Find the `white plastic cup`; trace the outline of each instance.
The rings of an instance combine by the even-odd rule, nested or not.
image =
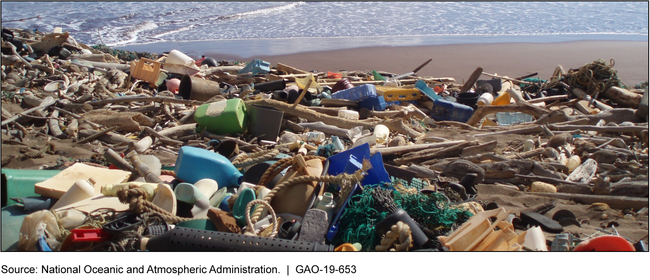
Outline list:
[[[374,135],[376,136],[376,140],[378,144],[382,144],[387,142],[390,132],[390,130],[384,125],[379,124],[381,125],[376,125],[374,129]]]
[[[493,100],[494,102],[494,96],[491,94],[493,93],[486,92],[481,95],[477,101],[477,106],[482,106],[492,104]]]
[[[95,196],[95,190],[94,186],[95,182],[91,177],[87,180],[84,179],[76,181],[60,199],[55,203],[51,209],[52,210],[58,209],[66,206]]]
[[[349,110],[339,110],[338,113],[338,117],[345,118],[345,119],[358,120],[359,118],[359,114],[357,111]]]
[[[178,64],[183,65],[194,64],[195,62],[192,58],[177,50],[172,50],[168,55],[165,61],[165,64]]]

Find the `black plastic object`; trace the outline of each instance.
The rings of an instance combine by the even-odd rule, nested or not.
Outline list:
[[[487,211],[499,208],[498,204],[495,202],[491,202],[489,203],[485,206],[484,210]]]
[[[150,251],[229,251],[280,252],[289,251],[300,252],[323,251],[333,251],[333,246],[314,243],[295,241],[277,238],[250,236],[239,234],[177,227],[161,235],[151,238],[146,245],[146,249]]]
[[[467,92],[465,93],[460,93],[456,98],[456,102],[473,108],[476,109],[479,96],[479,94],[475,92]]]
[[[389,175],[397,178],[405,180],[409,182],[418,175],[417,174],[417,173],[412,171],[403,169],[398,167],[387,164],[383,164],[386,170]]]
[[[581,225],[579,221],[577,221],[575,214],[568,210],[560,210],[556,212],[555,212],[552,218],[554,220],[564,227],[567,226],[571,225],[575,225],[579,227],[581,227]]]
[[[213,58],[207,57],[209,58],[205,58],[201,63],[201,65],[207,65],[211,67],[215,67],[219,65],[218,64],[217,61]]]
[[[166,224],[151,225],[147,227],[145,231],[145,235],[157,236],[161,235],[166,232],[170,230],[171,228],[168,224],[164,223]]]
[[[563,229],[562,225],[548,217],[538,213],[534,212],[521,212],[520,215],[521,220],[531,225],[536,225],[540,226],[542,230],[551,233],[562,233]]]
[[[301,222],[296,220],[292,220],[290,221],[286,221],[282,223],[279,229],[278,234],[278,238],[280,238],[290,240],[294,240],[298,237],[298,233],[301,227]]]
[[[340,219],[342,215],[345,211],[347,205],[349,204],[352,197],[363,192],[363,191],[360,185],[356,184],[351,192],[334,216],[328,232],[326,236],[326,240],[332,242],[338,232],[339,228]],[[327,165],[329,162],[327,160]]]
[[[397,224],[398,221],[401,221],[407,224],[410,228],[413,240],[413,249],[416,250],[421,248],[428,240],[427,236],[424,233],[415,222],[408,214],[404,209],[398,209],[376,225],[376,232],[380,237],[390,230],[393,225]]]
[[[641,240],[633,245],[636,251],[641,252],[648,252],[648,244],[642,240]]]
[[[492,79],[488,80],[477,80],[476,83],[477,88],[481,88],[483,84],[488,84],[490,85],[492,89],[492,93],[498,93],[502,88],[502,80],[500,79]]]
[[[469,199],[469,197],[465,188],[465,187],[457,183],[451,182],[447,184],[447,188],[449,188],[455,192],[459,194],[460,198],[464,201],[468,199]]]
[[[476,180],[478,176],[478,174],[474,173],[468,173],[460,180],[459,184],[463,186],[465,189],[467,194],[470,195],[476,195],[478,192],[475,187]]]
[[[284,112],[271,107],[253,105],[248,108],[249,120],[250,118],[249,130],[253,136],[261,140],[276,141],[281,129]]]
[[[21,198],[10,198],[19,203],[23,204],[23,208],[26,213],[30,213],[41,210],[47,210],[51,208],[57,201],[57,199],[53,199],[45,197],[25,197]]]
[[[268,163],[264,162],[255,165],[250,168],[244,173],[242,178],[242,182],[246,182],[257,185],[263,175],[266,171],[272,165]],[[266,184],[267,189],[272,189],[283,176],[280,172],[279,174],[274,177],[270,182]]]
[[[259,91],[262,92],[270,92],[278,90],[282,90],[286,88],[286,81],[284,79],[280,80],[272,81],[255,84],[254,83],[254,88]]]
[[[224,141],[219,144],[214,150],[215,152],[220,154],[227,158],[230,158],[237,155],[239,152],[238,144],[236,141],[232,141],[228,140],[229,141]]]
[[[112,234],[116,234],[137,228],[142,221],[138,214],[134,213],[129,213],[108,223],[103,226],[103,230],[107,233]]]

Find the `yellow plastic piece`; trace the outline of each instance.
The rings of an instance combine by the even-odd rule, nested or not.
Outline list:
[[[420,91],[416,88],[386,87],[388,86],[375,86],[378,95],[383,95],[386,102],[387,101],[399,101],[414,100],[418,100],[422,98]]]
[[[156,61],[145,58],[142,58],[136,62],[131,62],[130,70],[131,76],[137,79],[142,80],[148,82],[151,86],[155,87],[157,82],[159,78],[161,63]]]
[[[492,105],[510,105],[510,100],[511,98],[509,93],[508,92],[504,92],[504,93],[496,98],[492,103]]]

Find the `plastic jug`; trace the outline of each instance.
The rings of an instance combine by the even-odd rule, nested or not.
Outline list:
[[[211,151],[199,148],[187,146],[183,146],[179,151],[179,155],[175,164],[175,171],[177,179],[193,184],[202,179],[209,178],[217,181],[219,188],[234,186],[240,186],[243,176],[226,157]]]
[[[369,159],[372,166],[372,168],[367,171],[367,174],[364,178],[361,183],[363,186],[377,184],[387,182],[391,182],[390,178],[384,166],[381,153],[377,152],[371,158],[370,153],[370,149],[369,144],[365,143],[357,147],[350,149],[328,158],[329,163],[328,174],[331,175],[337,175],[344,172],[350,174],[362,168],[363,159]]]
[[[205,128],[208,132],[221,135],[227,134],[242,133],[245,131],[248,123],[248,116],[246,108],[242,99],[236,98],[227,100],[200,105],[195,111],[194,118],[197,122],[197,126],[196,131],[199,132]]]

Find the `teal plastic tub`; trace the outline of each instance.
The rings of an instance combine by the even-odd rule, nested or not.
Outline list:
[[[40,196],[34,192],[35,184],[46,180],[58,174],[62,170],[40,170],[18,169],[2,169],[2,187],[1,191],[2,199],[1,203],[2,207],[8,206],[16,204],[11,198],[27,197],[34,196]]]

